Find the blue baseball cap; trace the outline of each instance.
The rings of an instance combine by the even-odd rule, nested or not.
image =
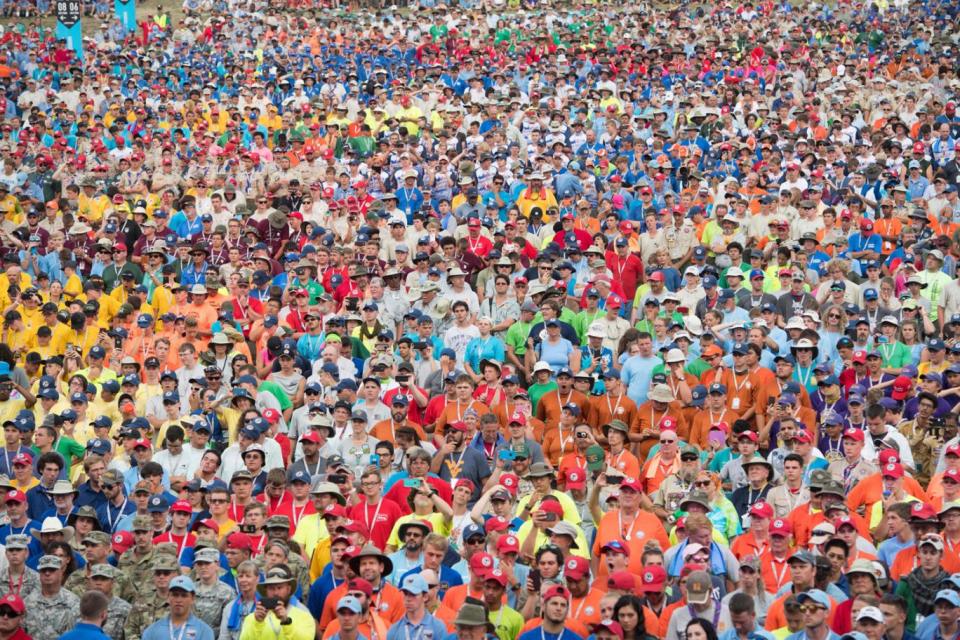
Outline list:
[[[168,587],[168,590],[173,590],[177,589],[191,593],[195,593],[195,586],[193,581],[188,576],[182,575],[178,575],[171,580]]]
[[[91,425],[97,428],[111,428],[113,424],[110,417],[102,415],[97,417],[91,421]]]
[[[123,377],[121,384],[124,385],[131,385],[138,386],[140,383],[140,377],[136,374],[128,374]]]
[[[362,606],[359,600],[355,597],[347,595],[343,597],[338,601],[336,609],[338,611],[345,609],[359,615],[362,613]],[[420,577],[418,574],[416,577]]]
[[[819,589],[811,589],[796,595],[797,602],[803,604],[809,601],[823,607],[829,611],[832,607],[831,599],[825,592]],[[806,557],[802,558],[798,557],[802,553],[810,554],[811,560],[813,556],[806,551],[796,553],[789,559],[801,559],[806,562]],[[960,597],[956,593],[951,591],[958,600],[960,603]],[[812,561],[808,564],[814,564]]]
[[[95,345],[90,349],[88,353],[88,357],[92,359],[103,359],[106,354],[105,350],[100,345]]]
[[[726,386],[720,383],[714,383],[709,386],[708,393],[711,394],[726,394],[727,390]]]
[[[88,404],[88,399],[84,393],[77,392],[70,395],[70,400],[71,404],[76,403]]]
[[[703,385],[696,385],[691,391],[692,398],[691,401],[691,405],[698,408],[702,407],[704,405],[707,394],[707,388]]]
[[[115,393],[119,392],[120,388],[119,382],[115,379],[111,379],[102,383],[101,388],[109,393]]]
[[[749,351],[748,344],[744,343],[735,343],[731,349],[731,353],[735,355],[746,355]]]
[[[86,446],[86,451],[100,455],[104,455],[110,452],[112,447],[109,441],[107,440],[97,438],[89,440]]]
[[[702,285],[704,289],[714,289],[717,285],[717,280],[714,276],[710,275],[705,275],[702,280]]]
[[[409,593],[413,595],[420,595],[429,591],[429,587],[423,577],[419,574],[413,574],[405,577],[401,582],[400,589],[403,592]]]
[[[934,602],[936,603],[943,601],[947,602],[954,607],[960,607],[960,594],[953,590],[949,589],[942,589],[937,592]]]
[[[462,538],[464,541],[468,541],[470,538],[478,536],[485,537],[485,530],[482,526],[475,524],[470,524],[463,529]]]
[[[869,288],[864,291],[863,295],[865,300],[874,300],[878,299],[878,294],[877,290],[873,288]]]

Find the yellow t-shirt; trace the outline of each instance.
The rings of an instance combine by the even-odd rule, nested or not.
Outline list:
[[[431,524],[433,532],[445,536],[449,536],[451,532],[452,522],[447,523],[442,513],[434,512],[423,516],[414,514],[410,514],[403,516],[397,520],[387,540],[386,544],[398,549],[403,545],[399,538],[399,530],[401,525],[415,521],[427,521]]]

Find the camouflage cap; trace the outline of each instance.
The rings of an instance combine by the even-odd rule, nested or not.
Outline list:
[[[112,542],[111,537],[108,533],[101,531],[92,531],[85,535],[82,541],[85,544],[91,544],[101,546],[109,546]]]
[[[112,565],[106,564],[96,564],[91,569],[90,578],[104,578],[112,580],[116,578],[116,570]]]
[[[62,562],[60,557],[55,555],[44,555],[39,559],[36,570],[41,571],[45,569],[60,569],[62,566]]]
[[[20,550],[28,549],[31,541],[31,537],[24,534],[13,534],[6,537],[5,546],[7,550],[22,549]]]
[[[155,544],[154,549],[155,553],[163,555],[169,555],[174,557],[178,557],[179,551],[176,543],[168,542],[163,543]]]
[[[101,477],[101,485],[105,488],[109,488],[119,484],[122,484],[124,480],[120,472],[114,469],[106,470]]]
[[[197,552],[196,553],[194,559],[195,563],[218,563],[220,559],[220,554],[218,550],[214,548],[204,548]]]
[[[137,515],[133,518],[132,529],[133,532],[142,531],[153,531],[153,525],[150,516],[144,515]]]
[[[289,517],[284,515],[275,515],[270,517],[265,521],[264,528],[267,529],[279,528],[290,529],[291,526]]]
[[[152,569],[155,571],[172,571],[176,572],[179,571],[179,565],[175,556],[167,553],[161,553],[163,554],[156,555],[153,561]]]

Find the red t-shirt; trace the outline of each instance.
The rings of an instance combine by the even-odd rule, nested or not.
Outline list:
[[[376,547],[383,550],[396,522],[404,513],[396,502],[385,497],[381,497],[380,501],[374,505],[368,504],[365,497],[361,497],[361,502],[350,509],[349,515],[352,520],[362,522],[370,532],[369,539]]]

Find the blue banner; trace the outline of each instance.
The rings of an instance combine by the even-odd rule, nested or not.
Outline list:
[[[136,31],[136,7],[135,0],[130,0],[126,2],[122,0],[114,0],[115,13],[117,17],[123,25],[129,31]]]
[[[57,0],[55,5],[56,13],[56,19],[55,38],[66,41],[67,47],[74,51],[79,60],[83,59],[82,25],[81,12],[82,7],[80,0]]]

